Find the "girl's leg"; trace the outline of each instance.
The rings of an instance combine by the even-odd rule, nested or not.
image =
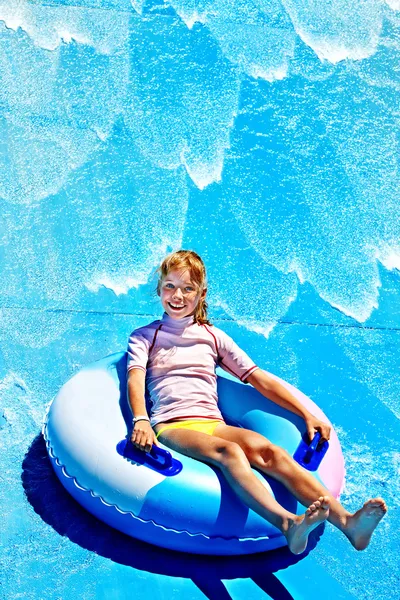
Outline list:
[[[285,509],[275,500],[262,483],[254,474],[247,458],[238,444],[199,432],[181,428],[183,429],[169,429],[161,433],[159,440],[171,448],[191,457],[208,462],[220,468],[231,487],[244,503],[279,529],[286,537],[290,550],[296,554],[303,552],[306,547],[309,533],[323,521],[327,518],[329,511],[329,499],[323,495],[316,496],[307,509],[304,515],[296,516]]]
[[[330,507],[328,520],[345,534],[356,549],[361,550],[367,547],[373,532],[379,522],[387,511],[385,502],[379,498],[368,500],[360,510],[352,514],[341,505],[324,486],[319,483],[310,472],[303,468],[283,449],[273,444],[263,436],[253,431],[221,424],[217,426],[214,435],[226,440],[237,443],[242,449],[252,466],[283,483],[289,490],[302,504],[307,506],[313,498],[322,496],[330,498]]]

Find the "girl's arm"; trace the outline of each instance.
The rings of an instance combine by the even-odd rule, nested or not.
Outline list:
[[[146,407],[145,396],[145,373],[142,369],[137,368],[129,370],[128,374],[128,379],[127,383],[128,389],[128,399],[134,417],[141,415],[144,416],[148,416]]]
[[[128,373],[128,380],[127,384],[128,390],[128,399],[134,417],[143,416],[148,418],[145,399],[145,373],[141,368],[131,369]],[[153,430],[148,420],[140,420],[135,423],[131,436],[131,442],[139,449],[149,452],[153,444],[158,444]]]
[[[298,415],[303,418],[306,424],[309,437],[313,439],[316,429],[321,433],[321,440],[329,440],[331,427],[327,424],[321,421],[314,416],[281,384],[273,378],[265,371],[259,368],[250,375],[246,380],[249,383],[263,395],[280,406]]]

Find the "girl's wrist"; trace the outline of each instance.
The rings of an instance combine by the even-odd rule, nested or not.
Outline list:
[[[146,421],[150,423],[150,420],[148,416],[144,415],[138,415],[132,419],[132,425],[135,426],[135,424],[139,421]]]
[[[307,421],[315,419],[314,415],[308,411],[307,410],[303,416],[304,419],[307,423]]]

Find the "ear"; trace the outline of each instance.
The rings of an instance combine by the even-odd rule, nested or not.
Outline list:
[[[207,292],[207,288],[205,288],[202,292],[200,298],[203,299],[206,297]]]

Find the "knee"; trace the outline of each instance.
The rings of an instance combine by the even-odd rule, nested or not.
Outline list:
[[[272,472],[278,472],[284,469],[293,460],[286,450],[274,444],[269,444],[254,451],[253,452],[249,462],[255,467]]]
[[[228,466],[233,462],[237,462],[245,459],[247,463],[248,462],[244,453],[240,446],[236,443],[223,440],[222,439],[216,448],[216,459],[218,463],[222,466]]]

